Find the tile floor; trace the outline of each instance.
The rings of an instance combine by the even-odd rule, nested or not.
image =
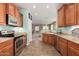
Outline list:
[[[30,44],[29,46],[25,47],[25,48],[19,56],[61,56],[56,50],[53,46],[49,45],[46,44],[42,42],[41,37],[37,36],[33,36],[33,40],[34,39]]]

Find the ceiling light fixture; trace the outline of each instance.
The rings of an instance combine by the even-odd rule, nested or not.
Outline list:
[[[33,8],[36,8],[35,4],[34,6],[33,4]]]
[[[50,8],[49,4],[48,6],[47,4],[46,8]]]
[[[39,13],[35,13],[35,16],[39,15],[37,14]]]

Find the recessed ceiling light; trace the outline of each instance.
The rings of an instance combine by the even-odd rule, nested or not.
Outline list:
[[[38,14],[39,13],[35,13],[36,17]]]
[[[48,6],[47,4],[46,8],[50,8],[49,4]]]
[[[36,8],[35,4],[34,6],[33,4],[33,8]]]

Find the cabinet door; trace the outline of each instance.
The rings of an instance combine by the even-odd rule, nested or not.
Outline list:
[[[8,9],[9,15],[15,18],[15,5],[13,4],[8,4]]]
[[[70,41],[68,41],[68,56],[79,56],[79,44],[74,43]]]
[[[45,34],[44,39],[45,43],[48,43],[48,36],[49,35]]]
[[[48,37],[48,44],[53,45],[54,45],[54,38],[53,40],[54,36],[49,34]]]
[[[79,51],[75,49],[72,47],[68,47],[68,56],[79,56]]]
[[[62,38],[60,38],[59,45],[59,50],[62,55],[67,56],[67,40]]]
[[[65,6],[62,6],[58,11],[58,26],[65,26]]]
[[[20,13],[18,7],[16,5],[15,9],[15,13],[16,19],[18,22],[18,26],[22,26],[21,25]]]
[[[5,4],[1,3],[0,4],[0,25],[6,25],[6,8]]]
[[[79,4],[76,4],[77,8],[77,13],[76,11],[77,15],[77,24],[79,24]]]
[[[13,45],[11,45],[13,44],[9,45],[1,49],[0,50],[0,56],[13,56]]]
[[[47,43],[47,35],[45,34],[43,34],[43,42]]]
[[[71,26],[76,24],[76,4],[67,4],[66,7],[65,11],[66,17],[65,16],[66,20],[65,19],[66,22],[66,26]]]

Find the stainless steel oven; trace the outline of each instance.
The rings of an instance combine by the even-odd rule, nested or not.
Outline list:
[[[23,47],[23,35],[17,37],[15,37],[14,42],[14,51],[15,49],[14,55],[18,55],[21,51]]]

